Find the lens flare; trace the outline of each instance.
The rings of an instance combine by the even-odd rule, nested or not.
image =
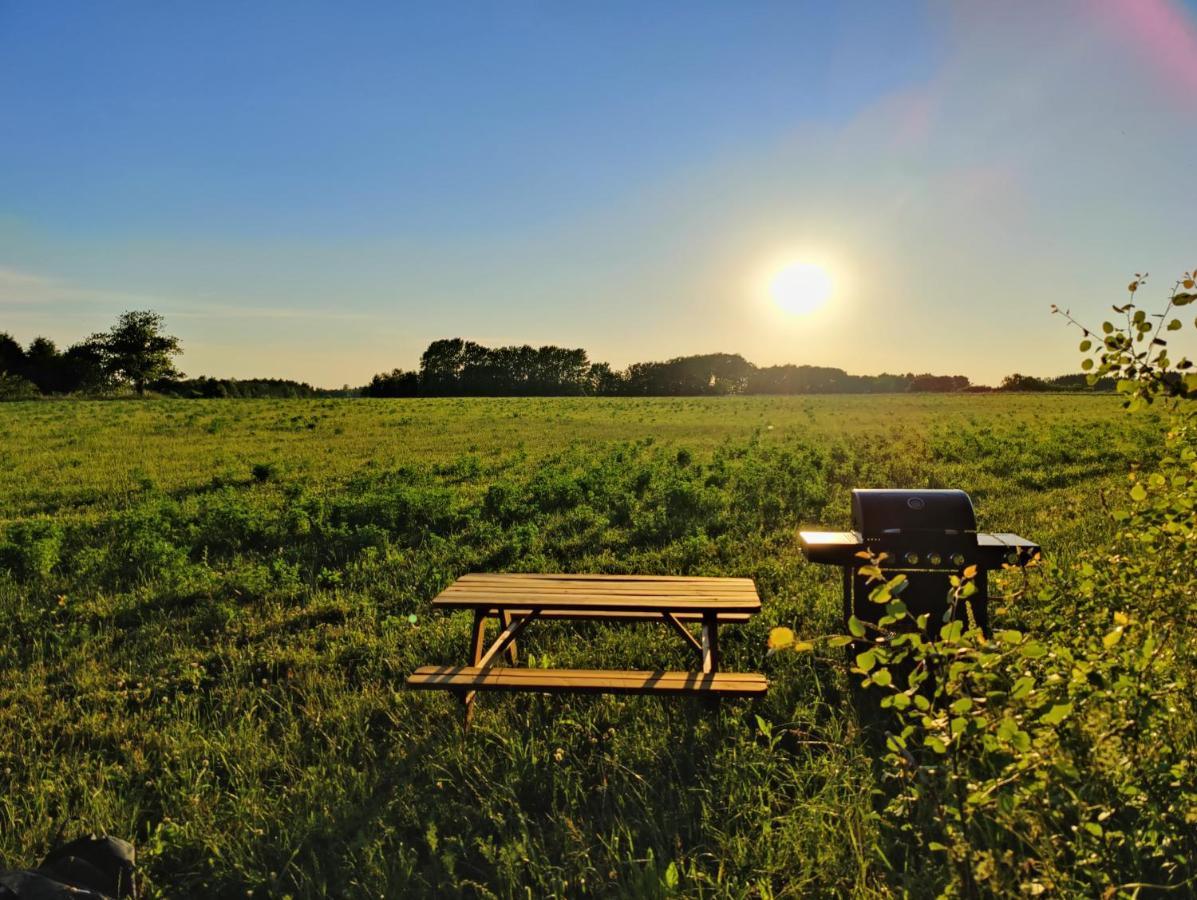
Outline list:
[[[811,313],[824,305],[830,297],[834,287],[831,277],[823,267],[813,263],[798,261],[785,265],[770,280],[770,293],[776,305],[787,313],[798,315]]]

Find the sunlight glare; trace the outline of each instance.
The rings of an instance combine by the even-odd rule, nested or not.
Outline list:
[[[825,268],[813,263],[798,261],[787,264],[778,270],[771,280],[769,290],[775,304],[785,312],[796,315],[811,313],[824,305],[831,295],[833,288],[833,281]]]

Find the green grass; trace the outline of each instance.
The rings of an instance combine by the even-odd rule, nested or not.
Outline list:
[[[1022,532],[1062,561],[1110,537],[1102,494],[1125,492],[1128,459],[1152,459],[1163,427],[1155,416],[1126,417],[1112,397],[960,395],[936,397],[507,400],[54,402],[0,405],[0,726],[0,865],[29,865],[60,835],[102,830],[135,840],[155,889],[170,895],[513,896],[698,893],[731,896],[888,895],[925,891],[930,858],[898,864],[875,812],[880,774],[855,717],[838,659],[764,653],[769,628],[784,623],[806,637],[840,630],[837,573],[803,563],[794,535],[800,525],[846,526],[852,486],[963,487],[974,496],[981,527]],[[661,698],[481,696],[472,734],[462,737],[460,706],[448,696],[403,691],[403,676],[418,665],[464,661],[468,618],[430,613],[429,599],[461,572],[499,569],[753,576],[765,608],[750,624],[725,630],[727,667],[768,673],[773,685],[765,700],[724,702],[716,715],[696,702]],[[529,630],[520,650],[552,666],[687,667],[687,649],[664,628],[545,622]],[[1019,608],[999,610],[996,624],[1020,624]]]

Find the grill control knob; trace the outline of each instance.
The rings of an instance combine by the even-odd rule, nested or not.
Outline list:
[[[965,561],[964,555],[960,553],[956,553],[952,555],[951,560],[953,564],[958,567],[963,565]]]
[[[904,559],[907,564],[912,566],[917,565],[919,561],[919,555],[912,551],[905,554]]]
[[[934,566],[939,566],[942,562],[942,558],[940,554],[935,552],[928,553],[927,560],[928,564]]]

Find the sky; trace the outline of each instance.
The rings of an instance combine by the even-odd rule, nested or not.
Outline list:
[[[1011,371],[1048,375],[1078,370],[1077,337],[1048,312],[1053,302],[1097,323],[1136,271],[1153,273],[1140,297],[1156,303],[1179,273],[1197,265],[1197,0],[915,3],[685,2],[306,3],[0,2],[0,328],[24,342],[43,334],[64,347],[111,324],[124,309],[157,309],[186,349],[180,366],[188,375],[289,377],[323,386],[360,385],[378,371],[414,367],[429,341],[457,335],[484,343],[578,346],[614,365],[704,352],[736,352],[761,365],[789,362],[837,366],[854,373],[932,371],[994,384]],[[834,288],[816,312],[787,314],[769,296],[770,276],[794,260],[823,266]]]

